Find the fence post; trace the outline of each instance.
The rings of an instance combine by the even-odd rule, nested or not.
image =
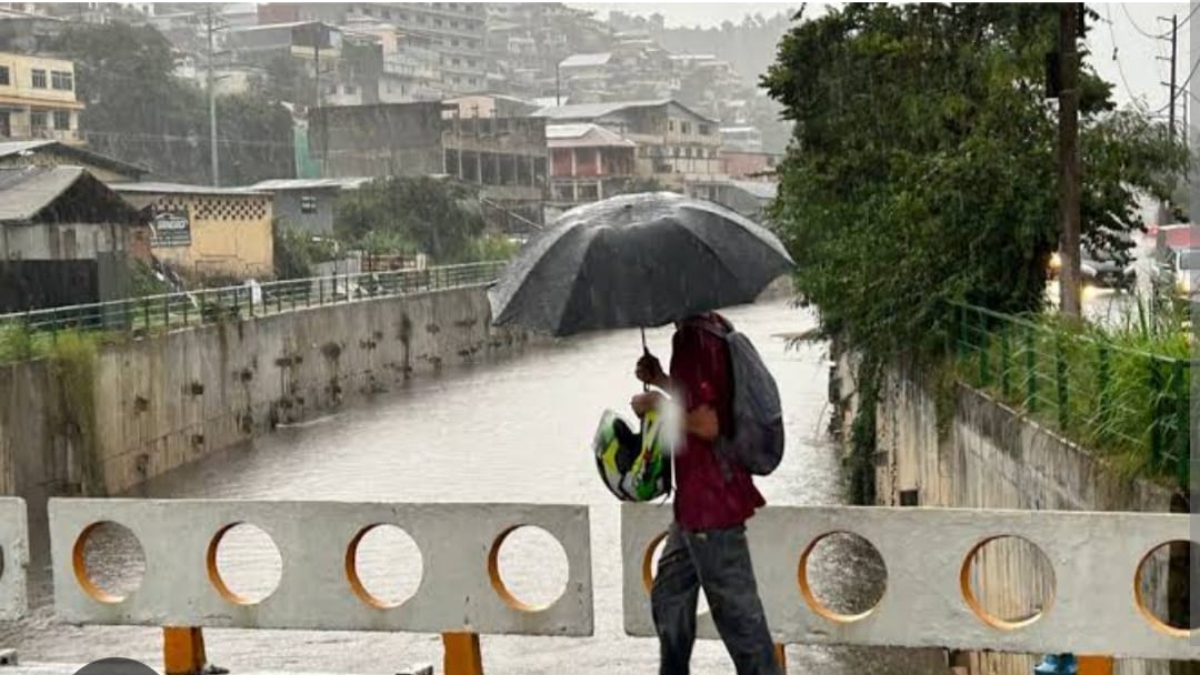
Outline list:
[[[1162,415],[1163,385],[1157,359],[1152,357],[1148,360],[1150,365],[1149,382],[1152,404],[1150,408],[1149,433],[1151,463],[1154,468],[1161,466],[1162,446]]]
[[[1011,395],[1010,369],[1011,365],[1011,360],[1009,338],[1009,332],[1007,327],[1001,329],[1000,335],[1001,359],[1000,369],[1002,398],[1008,400]]]
[[[467,632],[447,632],[441,634],[444,648],[443,675],[483,675],[483,667],[478,634]]]
[[[1033,331],[1032,327],[1027,326],[1025,329],[1025,336],[1027,380],[1026,384],[1028,401],[1026,406],[1031,414],[1037,412],[1037,357],[1034,348]]]
[[[150,327],[150,316],[149,303],[147,299],[143,298],[142,303],[144,327],[147,332],[149,331]]]
[[[1109,416],[1109,399],[1108,390],[1110,379],[1109,351],[1107,345],[1100,343],[1098,347],[1098,395],[1097,408],[1100,433],[1107,436]]]
[[[169,330],[170,324],[170,301],[171,295],[167,295],[163,297],[163,311],[164,327]]]
[[[323,278],[318,278],[319,301],[319,305],[322,306],[324,305],[324,297]]]
[[[1190,366],[1180,359],[1176,359],[1174,365],[1174,404],[1175,422],[1174,427],[1176,435],[1175,442],[1175,470],[1179,487],[1185,490],[1189,489],[1190,471]]]
[[[186,329],[189,323],[188,311],[190,303],[190,298],[185,294],[182,299],[183,299],[183,324]]]
[[[1062,335],[1056,333],[1055,340],[1056,378],[1058,417],[1060,430],[1066,432],[1069,428],[1070,421],[1069,398],[1069,388],[1067,364],[1063,354],[1062,343]]]

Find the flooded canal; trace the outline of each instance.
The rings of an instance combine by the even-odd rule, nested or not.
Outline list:
[[[151,482],[136,495],[161,498],[218,498],[363,501],[587,503],[591,508],[596,622],[596,636],[586,639],[482,637],[487,672],[494,674],[656,673],[657,642],[623,636],[618,505],[598,479],[589,444],[602,410],[610,407],[627,415],[629,397],[640,389],[632,374],[641,347],[633,331],[585,337],[492,363],[453,369],[340,414],[263,438],[247,448],[222,453]],[[771,504],[836,504],[842,499],[838,452],[825,439],[828,362],[824,344],[789,349],[780,335],[813,327],[813,316],[778,302],[737,309],[727,315],[756,342],[779,382],[789,435],[789,450],[776,475],[757,481]],[[274,631],[205,630],[210,661],[238,673],[249,669],[391,674],[414,662],[441,663],[438,635]],[[127,656],[161,666],[160,632],[150,628],[64,626],[53,621],[49,572],[43,555],[32,564],[31,618],[5,629],[0,645],[18,648],[22,661],[84,662],[108,656]],[[790,673],[855,674],[941,673],[930,653],[796,646],[789,648]],[[504,550],[500,566],[514,592],[535,601],[561,587],[566,565],[554,542],[530,534]],[[879,591],[877,575],[864,567],[862,551],[850,546],[831,546],[816,562],[815,576],[843,605]],[[268,588],[280,571],[278,554],[250,531],[238,534],[218,559],[223,571],[250,591]],[[401,595],[419,579],[419,558],[402,537],[377,536],[361,574]],[[695,674],[734,672],[719,642],[701,642],[693,658]],[[110,576],[127,577],[137,569],[122,557],[101,555],[97,564],[110,566]],[[669,331],[649,333],[651,349],[664,358],[669,354]]]

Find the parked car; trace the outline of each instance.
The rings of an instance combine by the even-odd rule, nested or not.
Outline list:
[[[1190,298],[1197,294],[1197,290],[1194,286],[1194,276],[1200,273],[1200,248],[1191,248],[1162,247],[1156,251],[1156,263],[1157,279],[1159,283],[1170,285],[1179,295]]]
[[[1080,246],[1080,269],[1083,281],[1089,284],[1126,291],[1132,289],[1136,281],[1136,269],[1132,261],[1121,263],[1115,251],[1099,248],[1091,250],[1085,245]],[[1053,280],[1058,278],[1061,268],[1061,257],[1057,252],[1051,256],[1049,277]]]

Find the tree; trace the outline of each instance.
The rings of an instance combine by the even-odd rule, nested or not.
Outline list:
[[[335,228],[339,237],[351,244],[383,252],[380,242],[386,242],[394,250],[424,252],[436,261],[455,260],[467,254],[472,244],[484,231],[484,220],[475,195],[459,184],[427,177],[409,177],[396,176],[377,179],[362,186],[350,196],[339,201]]]
[[[82,135],[92,149],[149,168],[157,179],[185,182],[210,182],[208,105],[206,95],[199,87],[174,75],[175,63],[170,42],[153,27],[114,22],[102,25],[84,24],[70,26],[55,41],[53,50],[76,63],[78,97],[88,105],[79,119]],[[223,184],[251,182],[294,175],[291,116],[283,107],[254,93],[218,97],[218,151]]]
[[[911,5],[850,5],[794,26],[780,44],[778,61],[762,80],[770,95],[784,105],[786,118],[795,122],[793,145],[781,167],[782,184],[771,215],[797,262],[797,289],[819,308],[825,332],[839,333],[878,359],[927,354],[942,346],[949,301],[962,300],[999,311],[1019,313],[1039,309],[1044,300],[1048,261],[1058,242],[1056,109],[1044,100],[1044,58],[1056,41],[1057,7],[1046,5]],[[1136,190],[1163,196],[1183,168],[1184,152],[1168,142],[1165,127],[1136,113],[1113,110],[1110,87],[1086,64],[1081,75],[1081,156],[1083,164],[1083,235],[1088,244],[1115,243],[1112,233],[1137,228]]]

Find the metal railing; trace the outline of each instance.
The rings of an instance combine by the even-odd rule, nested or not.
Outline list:
[[[132,298],[124,300],[37,310],[0,316],[0,331],[22,330],[34,336],[68,330],[138,331],[169,330],[199,326],[225,320],[259,317],[301,309],[355,301],[485,284],[494,281],[506,265],[505,261],[486,262],[432,267],[424,269],[352,274],[206,289]]]
[[[1181,487],[1189,484],[1190,360],[1136,350],[1061,327],[966,305],[954,305],[953,350],[959,377],[968,384],[997,396],[1005,403],[1047,425],[1090,450],[1105,453],[1133,473],[1175,477]]]

